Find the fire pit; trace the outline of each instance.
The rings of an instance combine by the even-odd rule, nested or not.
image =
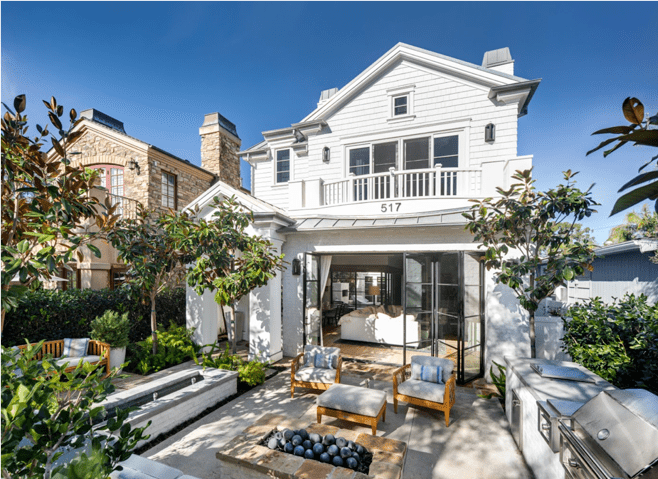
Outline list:
[[[305,426],[298,421],[280,415],[266,414],[231,440],[217,452],[216,456],[220,461],[221,467],[220,474],[223,479],[262,479],[276,477],[326,479],[363,479],[381,477],[396,479],[401,477],[407,449],[406,443],[381,437],[374,436],[332,426],[313,423]],[[286,452],[286,446],[289,451],[292,445],[292,453]],[[301,443],[293,445],[301,439]],[[324,449],[321,453],[319,445]],[[294,449],[299,446],[296,454]],[[303,443],[310,440],[310,444]]]

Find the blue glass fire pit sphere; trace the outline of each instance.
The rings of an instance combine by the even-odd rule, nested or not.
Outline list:
[[[297,445],[294,449],[294,455],[301,456],[303,456],[305,452],[305,450],[301,445]]]
[[[318,434],[316,433],[313,433],[309,434],[309,440],[311,440],[314,444],[323,442],[322,441],[322,437]]]
[[[338,437],[337,439],[336,437],[336,445],[340,448],[346,447],[347,445],[348,444],[346,439],[342,437]]]
[[[325,452],[320,455],[320,461],[324,462],[325,463],[330,463],[331,461],[331,456],[327,453]]]
[[[354,441],[349,440],[351,441],[348,441],[347,447],[353,451],[356,449],[356,443],[355,445]]]
[[[335,443],[335,438],[333,435],[329,434],[326,434],[322,442],[325,446],[330,446]]]
[[[352,456],[358,463],[360,460],[360,456],[357,452],[353,452],[352,455]]]
[[[304,440],[308,439],[309,435],[307,431],[304,429],[300,429],[298,433],[303,439]]]
[[[358,462],[355,458],[351,457],[346,460],[346,464],[348,468],[353,469],[354,469],[358,466]]]
[[[332,456],[336,456],[338,455],[340,451],[338,447],[335,445],[330,445],[327,450],[328,454]]]
[[[352,456],[352,452],[349,448],[345,447],[344,447],[340,449],[340,456],[344,459],[348,458]]]
[[[306,449],[304,453],[304,457],[307,459],[314,459],[315,456],[313,450],[311,449]]]
[[[339,456],[334,456],[332,462],[334,466],[338,467],[342,467],[344,463],[342,458]]]
[[[361,457],[364,453],[365,454],[366,451],[364,447],[360,445],[357,445],[356,450],[356,451]]]
[[[318,443],[314,444],[312,449],[315,455],[316,454],[318,456],[324,453],[324,447],[322,444]]]
[[[305,450],[308,449],[312,449],[313,445],[313,443],[309,440],[307,439],[302,442],[302,446],[303,446]]]
[[[294,447],[292,443],[290,442],[289,442],[285,444],[284,448],[284,452],[291,454],[293,454],[294,450]]]
[[[279,443],[277,438],[275,437],[273,437],[268,440],[267,447],[270,449],[275,449],[278,447]]]
[[[302,444],[303,440],[301,436],[299,435],[294,435],[292,438],[292,442],[293,446],[298,446]]]
[[[283,432],[283,435],[286,441],[290,441],[294,435],[293,431],[289,429],[285,429]]]

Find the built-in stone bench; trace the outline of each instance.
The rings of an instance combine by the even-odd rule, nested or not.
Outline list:
[[[121,463],[123,471],[115,471],[110,475],[110,479],[199,479],[193,476],[186,475],[181,471],[172,467],[147,459],[137,455],[132,455],[129,459]]]
[[[270,479],[274,477],[284,479],[361,479],[376,478],[401,479],[408,444],[401,441],[356,432],[352,430],[314,423],[307,425],[299,424],[299,420],[291,419],[286,416],[265,414],[222,447],[215,455],[220,462],[220,478],[225,479]],[[310,434],[315,433],[322,435],[330,434],[350,440],[362,445],[374,455],[367,475],[345,468],[273,450],[258,444],[275,430],[303,428]]]

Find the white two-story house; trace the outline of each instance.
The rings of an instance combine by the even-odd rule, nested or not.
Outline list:
[[[244,338],[249,340],[252,354],[271,360],[297,355],[305,343],[328,343],[327,331],[331,329],[333,345],[386,348],[394,362],[406,362],[411,354],[447,355],[456,361],[460,383],[482,375],[489,360],[507,354],[528,355],[527,325],[512,292],[494,283],[479,261],[481,253],[466,230],[462,213],[470,207],[469,200],[495,196],[497,187],[508,187],[514,171],[532,167],[532,156],[517,152],[517,120],[525,114],[540,80],[527,80],[514,75],[514,63],[507,48],[486,52],[481,66],[400,43],[342,88],[322,91],[317,108],[302,120],[287,127],[263,132],[263,141],[238,153],[252,166],[251,198],[242,193],[241,201],[255,212],[254,232],[270,238],[284,255],[289,266],[264,288],[255,291],[239,305],[245,317]],[[231,195],[233,190],[220,182],[195,201],[202,207],[215,195]],[[197,298],[212,314],[209,299]]]

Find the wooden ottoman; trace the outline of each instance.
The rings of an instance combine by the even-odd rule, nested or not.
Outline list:
[[[363,424],[369,424],[372,428],[372,435],[376,435],[377,425],[380,418],[385,422],[386,408],[386,392],[377,390],[342,384],[335,384],[317,397],[317,422],[321,423],[322,415],[343,419]]]

